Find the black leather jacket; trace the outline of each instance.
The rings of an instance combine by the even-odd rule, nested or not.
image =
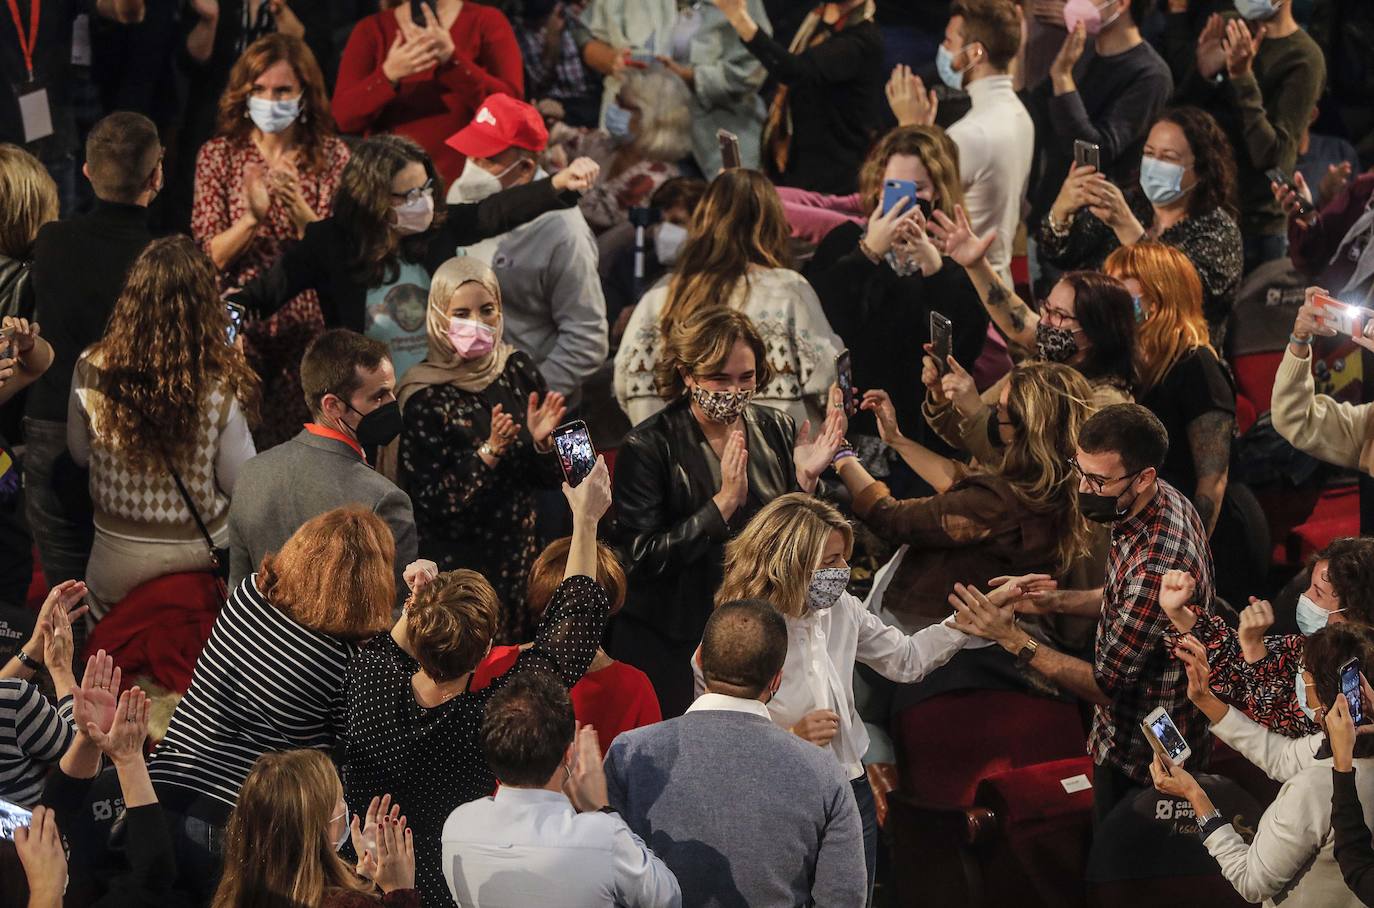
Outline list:
[[[617,547],[630,581],[624,613],[650,625],[665,637],[684,642],[699,640],[721,580],[724,544],[765,504],[784,493],[798,490],[793,459],[795,427],[789,415],[768,406],[750,405],[744,413],[748,453],[748,498],[727,523],[711,499],[720,488],[720,464],[690,410],[686,396],[633,428],[622,444],[616,460],[614,497],[618,514]]]

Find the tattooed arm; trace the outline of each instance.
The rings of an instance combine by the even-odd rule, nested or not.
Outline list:
[[[1187,430],[1189,445],[1192,454],[1197,483],[1192,499],[1209,537],[1215,528],[1227,484],[1234,420],[1232,414],[1219,410],[1211,410],[1190,421]]]
[[[1012,343],[1030,352],[1035,349],[1036,328],[1039,322],[1039,315],[1022,301],[1016,293],[1006,287],[986,259],[986,257],[965,268],[991,318]]]

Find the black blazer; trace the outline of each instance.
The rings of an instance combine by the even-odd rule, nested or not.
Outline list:
[[[667,638],[685,642],[699,641],[723,575],[723,546],[766,502],[798,488],[793,459],[796,426],[788,415],[770,407],[751,404],[744,412],[748,458],[748,498],[726,523],[712,500],[721,485],[719,462],[691,412],[689,399],[684,397],[633,428],[623,441],[616,460],[614,496],[618,513],[617,546],[630,581],[624,613],[646,623]]]
[[[316,289],[326,326],[348,328],[358,332],[364,331],[367,287],[352,270],[350,241],[344,226],[333,216],[308,225],[304,237],[286,250],[273,266],[229,298],[263,318],[273,313],[304,290]],[[557,192],[548,178],[502,191],[478,203],[448,206],[445,223],[427,233],[428,243],[422,264],[431,274],[459,248],[509,231],[549,211],[574,206],[580,196],[574,192]]]

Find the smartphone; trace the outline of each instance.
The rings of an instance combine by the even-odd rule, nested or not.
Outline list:
[[[932,355],[936,362],[941,374],[949,371],[948,358],[952,352],[952,321],[939,312],[931,311],[929,324]]]
[[[857,405],[854,392],[850,351],[845,349],[835,357],[835,362],[837,377],[837,383],[843,395],[843,405],[846,416],[851,417],[857,413]]]
[[[226,301],[225,305],[229,323],[227,330],[227,343],[233,345],[241,334],[246,317],[246,308],[240,304]]]
[[[569,485],[576,487],[595,467],[597,456],[586,423],[581,420],[575,420],[556,428],[551,435],[562,470]]]
[[[717,136],[722,158],[722,168],[727,169],[734,169],[742,167],[738,135],[724,129],[718,129]]]
[[[1272,182],[1286,187],[1294,193],[1297,201],[1299,215],[1305,216],[1312,212],[1312,208],[1303,197],[1293,179],[1284,173],[1282,169],[1275,167],[1266,171],[1266,177]]]
[[[0,359],[7,359],[11,357],[13,348],[13,337],[16,332],[16,328],[12,326],[0,328]]]
[[[1175,764],[1182,765],[1191,755],[1191,749],[1178,730],[1164,707],[1159,707],[1147,715],[1141,723],[1141,728],[1153,750],[1168,757]]]
[[[1091,166],[1101,173],[1100,150],[1099,145],[1081,140],[1074,140],[1074,157],[1075,163],[1078,167]]]
[[[27,828],[31,825],[32,815],[31,811],[4,799],[0,799],[0,840],[13,841],[15,830],[21,827]]]
[[[1313,304],[1321,309],[1320,317],[1324,324],[1338,332],[1352,337],[1363,333],[1370,311],[1359,307],[1342,303],[1325,295],[1318,294],[1313,297]]]
[[[1361,666],[1358,658],[1352,658],[1340,667],[1340,679],[1341,691],[1346,697],[1352,719],[1355,725],[1362,725],[1366,723],[1363,713],[1361,678]]]

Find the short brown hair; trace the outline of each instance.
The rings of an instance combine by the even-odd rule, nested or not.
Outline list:
[[[704,180],[690,177],[675,177],[666,181],[656,189],[650,198],[650,204],[661,211],[666,211],[677,206],[685,208],[689,215],[693,214],[705,193],[707,185]]]
[[[735,344],[742,341],[753,350],[755,357],[755,388],[762,390],[773,378],[767,359],[767,350],[753,322],[739,310],[723,307],[711,307],[673,325],[666,336],[663,354],[654,370],[656,390],[664,400],[673,401],[686,390],[682,370],[690,374],[707,373],[723,366]]]
[[[363,380],[360,370],[375,371],[383,360],[391,358],[386,344],[348,329],[338,328],[324,332],[308,345],[301,361],[300,376],[305,399],[311,413],[318,416],[321,412],[321,401],[326,394],[333,394],[346,400],[361,387]]]
[[[1341,622],[1328,625],[1305,639],[1303,660],[1305,668],[1311,673],[1317,696],[1321,703],[1329,707],[1341,691],[1339,674],[1341,666],[1352,659],[1359,659],[1363,673],[1368,673],[1374,662],[1374,630],[1364,625],[1348,622]]]
[[[407,631],[417,661],[428,676],[436,682],[450,681],[474,670],[486,654],[500,622],[502,604],[494,589],[484,576],[472,570],[461,569],[440,574],[417,591],[407,609]]]
[[[127,111],[115,111],[97,122],[88,135],[85,148],[87,173],[96,196],[105,201],[132,205],[143,192],[156,168],[162,152],[162,145],[155,125],[147,116]]]
[[[960,16],[963,20],[964,44],[979,43],[986,52],[989,63],[997,70],[1004,71],[1008,68],[1020,49],[1021,37],[1021,18],[1015,5],[1009,0],[956,0],[951,7],[950,17]]]
[[[762,599],[741,599],[721,603],[710,616],[703,631],[701,646],[701,665],[704,678],[708,686],[724,686],[744,697],[757,698],[783,667],[788,650],[787,627],[783,616],[768,602]]]
[[[492,772],[503,785],[525,787],[544,786],[562,763],[576,732],[576,718],[568,691],[556,677],[546,671],[527,671],[519,674],[493,696],[486,707],[480,730],[483,753]]]
[[[1327,579],[1348,620],[1374,626],[1374,537],[1341,537],[1333,540],[1309,559],[1309,569],[1314,571],[1317,562],[1327,561]]]
[[[39,227],[59,217],[59,202],[56,184],[46,169],[35,157],[19,146],[0,142],[0,254],[15,260],[24,260],[29,258]]]
[[[571,537],[563,537],[553,541],[539,554],[531,568],[527,583],[527,604],[531,614],[537,618],[542,616],[558,587],[563,580],[571,544]],[[607,546],[598,541],[596,580],[605,590],[611,602],[610,614],[614,615],[623,606],[627,593],[627,580],[625,572],[616,554]]]
[[[395,542],[388,524],[370,510],[356,505],[333,509],[304,523],[277,552],[263,557],[258,585],[271,604],[300,624],[314,631],[347,640],[365,639],[389,629],[395,600]]]

